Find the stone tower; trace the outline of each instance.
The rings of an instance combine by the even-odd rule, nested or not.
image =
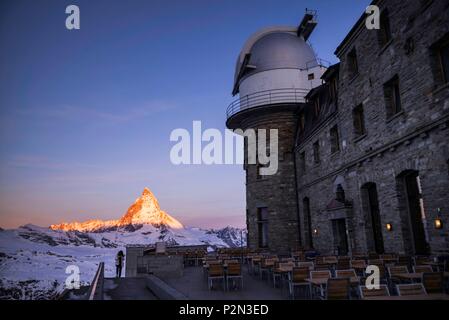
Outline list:
[[[248,241],[248,247],[259,248],[286,253],[300,246],[295,162],[293,151],[298,123],[298,113],[305,105],[305,97],[311,89],[321,84],[321,75],[325,70],[320,64],[313,50],[306,41],[316,25],[315,13],[307,11],[299,27],[270,27],[257,32],[246,41],[238,57],[235,74],[233,94],[240,97],[228,107],[226,124],[229,129],[240,129],[244,131],[248,129],[276,129],[278,133],[278,171],[272,175],[261,175],[261,166],[258,160],[256,164],[245,162]],[[249,156],[245,151],[245,161]],[[249,143],[245,143],[247,152]]]

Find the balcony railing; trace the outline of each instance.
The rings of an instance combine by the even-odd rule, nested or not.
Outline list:
[[[104,272],[104,262],[100,262],[99,266],[90,286],[87,293],[87,299],[90,300],[103,300],[103,294]]]
[[[228,107],[226,112],[227,118],[229,118],[241,111],[246,110],[253,108],[271,104],[296,103],[305,103],[305,97],[310,90],[309,89],[293,88],[287,88],[285,89],[278,89],[262,91],[244,96],[232,102]]]

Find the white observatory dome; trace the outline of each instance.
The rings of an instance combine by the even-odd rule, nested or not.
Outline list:
[[[233,94],[239,94],[239,110],[265,104],[304,102],[304,98],[311,89],[321,84],[321,76],[325,69],[319,65],[316,55],[311,47],[302,36],[298,36],[296,27],[271,27],[258,32],[248,39],[238,57],[235,72]]]
[[[290,33],[280,32],[266,34],[255,42],[250,51],[248,65],[256,67],[254,69],[250,69],[244,74],[243,78],[256,73],[274,69],[278,69],[283,68],[287,69],[291,68],[296,69],[304,69],[317,66],[317,59],[312,49],[302,38]],[[237,60],[236,76],[238,76],[241,66],[240,59]]]

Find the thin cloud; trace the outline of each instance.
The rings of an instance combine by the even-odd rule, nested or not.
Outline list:
[[[116,125],[130,122],[134,120],[152,116],[167,111],[173,110],[177,108],[177,104],[168,101],[158,100],[154,100],[145,102],[136,107],[129,108],[125,108],[115,111],[104,111],[105,108],[93,108],[69,105],[65,105],[56,107],[51,107],[17,108],[15,109],[18,116],[48,119],[54,120],[55,119],[66,121],[74,121],[91,122]]]

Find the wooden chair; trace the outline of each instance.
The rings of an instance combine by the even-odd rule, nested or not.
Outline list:
[[[369,289],[365,286],[360,286],[360,298],[363,299],[366,297],[389,297],[390,295],[389,290],[387,285],[381,285],[380,284],[379,289]]]
[[[225,284],[224,269],[222,265],[218,264],[211,264],[209,265],[208,274],[208,284],[209,290],[211,290],[213,286],[213,281],[216,280],[221,280],[223,286],[223,290],[225,290]]]
[[[239,279],[240,285],[240,289],[243,289],[243,278],[241,270],[241,264],[237,262],[238,263],[232,262],[234,263],[228,263],[227,267],[226,276],[226,288],[229,292],[229,283],[232,279],[233,283],[235,279]]]
[[[328,278],[327,283],[326,290],[326,294],[325,296],[326,300],[348,300],[350,297],[350,282],[348,278]]]
[[[427,262],[432,262],[432,259],[428,256],[414,256],[413,259],[414,265],[422,265],[426,263]]]
[[[310,271],[310,279],[327,279],[331,278],[331,272],[328,270],[316,270],[314,271]],[[321,284],[319,287],[319,297],[324,299],[325,295],[324,289],[322,285]],[[313,291],[312,294],[313,296]]]
[[[314,262],[310,261],[301,261],[297,263],[297,266],[300,268],[307,267],[309,270],[310,271],[314,270]]]
[[[354,253],[351,255],[351,259],[354,260],[365,260],[365,261],[367,260],[367,256],[365,254],[359,253]]]
[[[324,258],[324,262],[328,264],[337,264],[338,260],[336,256],[325,256]]]
[[[351,258],[347,256],[343,256],[345,257],[338,257],[336,268],[338,270],[345,270],[350,269],[350,264]]]
[[[289,292],[291,298],[294,299],[295,297],[295,287],[306,287],[308,290],[308,296],[311,297],[311,286],[309,282],[305,281],[309,276],[309,268],[307,267],[294,267],[291,273],[288,274]]]
[[[433,271],[432,267],[429,265],[416,265],[418,266],[413,266],[413,269],[415,273],[423,273],[427,272],[428,273],[432,273]]]
[[[380,261],[381,259],[383,263],[385,266],[393,266],[397,264],[398,260],[398,256],[394,254],[380,254],[379,257]]]
[[[353,269],[348,269],[346,270],[336,270],[336,278],[356,278],[358,277],[355,270]]]
[[[292,253],[292,258],[298,261],[305,260],[305,253],[302,251],[295,251],[293,252]]]
[[[364,276],[367,265],[365,261],[366,260],[351,260],[350,263],[350,268],[355,270],[358,275],[360,276]]]
[[[356,297],[358,294],[357,289],[358,285],[359,287],[360,279],[354,269],[348,269],[344,270],[336,270],[336,278],[341,278],[354,279],[354,278],[358,280],[357,284],[350,281],[350,287],[351,293],[353,293]]]
[[[397,274],[407,273],[409,272],[406,266],[391,266],[387,268],[388,272],[388,283],[392,291],[397,290],[397,286],[395,285],[408,281],[406,280],[402,280],[401,278],[397,277]]]
[[[424,272],[422,276],[422,283],[427,293],[444,293],[444,276],[442,272]]]
[[[270,279],[269,275],[271,268],[273,268],[276,262],[280,261],[279,260],[278,258],[266,258],[261,261],[259,272],[260,272],[260,279],[263,279],[264,272],[268,274],[268,280]]]
[[[412,261],[412,257],[407,255],[399,255],[398,260],[396,264],[398,266],[405,266],[409,269],[410,269],[413,263]]]
[[[407,273],[409,272],[406,266],[390,266],[392,267],[388,267],[388,275],[390,279],[394,279],[397,274]]]
[[[412,284],[400,284],[396,285],[397,291],[399,296],[418,295],[422,295],[427,294],[425,289],[422,283],[416,283]]]
[[[374,252],[370,252],[368,255],[368,259],[372,260],[377,259],[379,259],[379,254],[378,254]]]
[[[279,279],[280,281],[279,282],[282,288],[282,276],[283,274],[280,270],[279,272],[279,268],[289,268],[293,269],[294,265],[295,266],[294,262],[290,262],[292,261],[288,262],[280,262],[275,264],[275,266],[272,271],[273,281],[273,285],[276,289],[276,279],[280,278]]]
[[[392,254],[380,254],[379,257],[379,259],[396,259],[397,257],[396,255]]]
[[[368,265],[371,265],[384,266],[384,261],[381,259],[369,259],[368,261]]]
[[[331,277],[331,274],[329,270],[325,271],[326,270],[321,270],[317,271],[310,271],[310,278],[313,279],[327,279]]]

